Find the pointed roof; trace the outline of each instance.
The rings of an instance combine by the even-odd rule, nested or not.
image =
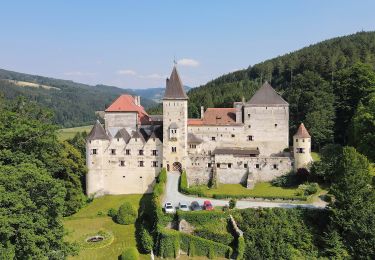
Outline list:
[[[128,132],[125,128],[123,128],[119,130],[115,136],[115,138],[123,138],[126,143],[128,143],[131,138],[130,134]]]
[[[268,82],[265,82],[256,92],[252,97],[246,104],[256,106],[287,106],[289,105],[272,87]]]
[[[182,82],[177,71],[176,66],[174,66],[171,75],[169,79],[167,77],[166,84],[166,88],[164,96],[164,99],[181,99],[185,100],[188,99],[188,98],[184,90]]]
[[[135,138],[133,139],[137,138],[142,139],[140,140],[144,143],[146,142],[145,137],[143,133],[141,133],[140,129],[135,130],[137,131],[132,131],[132,133],[131,138]]]
[[[188,133],[187,142],[190,143],[195,143],[199,144],[203,142],[204,141],[192,133]]]
[[[308,132],[303,123],[301,123],[295,135],[294,136],[294,137],[303,138],[311,138],[310,134]]]
[[[105,130],[98,120],[97,120],[89,134],[87,138],[87,140],[91,141],[92,140],[110,140],[110,138],[107,134]]]

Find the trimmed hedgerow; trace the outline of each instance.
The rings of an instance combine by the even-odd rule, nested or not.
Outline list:
[[[268,196],[264,195],[260,196],[248,195],[240,195],[222,194],[213,194],[212,197],[216,199],[227,199],[231,198],[238,199],[247,199],[245,198],[252,199],[261,198],[261,199],[280,200],[291,200],[306,201],[308,197],[304,196]]]
[[[203,224],[209,222],[214,222],[221,219],[226,218],[228,217],[228,213],[220,211],[194,211],[196,212],[190,211],[185,212],[183,211],[178,211],[177,213],[178,219],[179,221],[183,219],[192,224]]]
[[[238,237],[237,242],[237,258],[235,259],[242,260],[244,259],[245,248],[246,244],[245,246],[245,240],[243,236],[239,236],[241,237]]]
[[[231,244],[233,242],[234,238],[231,234],[225,231],[225,232],[218,231],[209,229],[201,228],[203,229],[198,229],[194,230],[193,234],[199,237],[214,241],[220,243],[227,245]]]
[[[180,245],[182,250],[186,252],[189,252],[189,247],[193,242],[194,246],[194,254],[195,256],[218,257],[224,257],[229,258],[232,254],[233,251],[232,248],[226,245],[209,240],[188,234],[180,232]]]
[[[125,249],[121,255],[120,259],[123,260],[137,260],[139,259],[139,255],[138,250],[134,247],[129,247]]]
[[[163,229],[165,230],[159,230],[157,238],[158,245],[157,246],[157,252],[160,257],[167,258],[175,258],[178,256],[180,247],[180,235],[178,231]]]

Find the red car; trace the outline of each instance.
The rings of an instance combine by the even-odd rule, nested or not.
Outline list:
[[[204,201],[203,206],[204,210],[213,210],[214,208],[211,202],[207,200],[208,201]]]

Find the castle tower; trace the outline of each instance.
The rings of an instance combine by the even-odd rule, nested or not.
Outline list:
[[[187,102],[188,98],[184,90],[183,85],[177,71],[176,67],[174,65],[170,78],[166,80],[166,88],[163,100],[163,165],[170,171],[180,171],[186,167],[187,151],[187,117],[188,113]]]
[[[305,124],[301,123],[296,133],[293,137],[293,141],[294,157],[295,161],[294,165],[294,169],[295,173],[299,168],[306,168],[308,164],[312,161],[311,152],[311,137],[304,125]]]
[[[101,196],[104,191],[104,185],[103,172],[105,169],[104,156],[105,152],[109,145],[110,139],[102,125],[97,121],[93,127],[87,138],[86,149],[86,163],[88,170],[86,177],[86,192],[88,196],[93,195]]]

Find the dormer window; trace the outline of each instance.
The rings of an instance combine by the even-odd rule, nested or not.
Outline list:
[[[111,149],[110,152],[111,150],[111,155],[116,155],[116,149]]]

